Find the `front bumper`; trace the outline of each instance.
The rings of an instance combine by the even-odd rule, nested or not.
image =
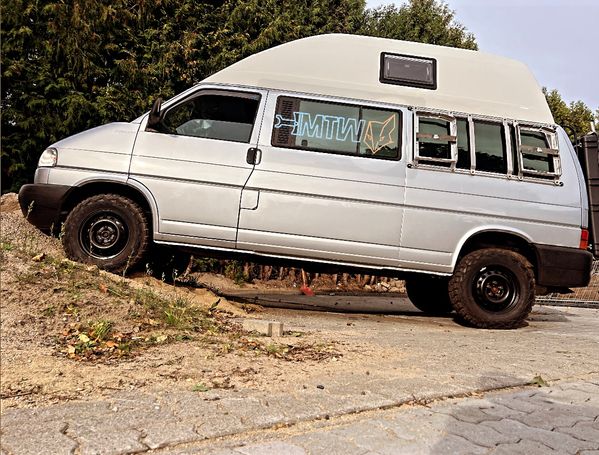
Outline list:
[[[579,249],[536,244],[537,260],[537,284],[548,287],[583,287],[588,285],[590,281],[592,268],[593,256],[590,252]]]
[[[63,204],[67,194],[72,187],[63,185],[45,184],[28,184],[21,187],[19,194],[19,203],[23,214],[29,222],[44,232],[57,231],[60,229],[60,217]]]

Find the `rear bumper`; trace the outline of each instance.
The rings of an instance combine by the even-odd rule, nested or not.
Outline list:
[[[583,287],[588,285],[591,278],[591,274],[593,257],[591,253],[582,249],[560,247],[536,244],[537,260],[537,284],[548,287]]]
[[[29,184],[21,187],[19,194],[19,203],[23,214],[29,222],[44,232],[57,231],[59,228],[61,209],[65,198],[68,192],[72,187],[63,185],[43,184]]]

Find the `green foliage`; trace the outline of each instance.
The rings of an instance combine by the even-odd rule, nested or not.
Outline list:
[[[437,0],[410,0],[398,7],[393,4],[376,8],[366,11],[364,23],[360,30],[360,34],[396,39],[477,50],[477,46],[474,36],[466,30],[463,25],[455,21],[455,14],[445,2]]]
[[[251,54],[290,40],[325,32],[355,32],[361,23],[365,0],[314,0],[306,2],[267,0],[227,0],[223,1],[161,0],[153,2],[126,0],[103,1],[97,0],[52,1],[30,0],[7,0],[2,3],[1,19],[2,75],[2,190],[15,189],[32,178],[40,153],[52,142],[102,123],[131,120],[147,110],[156,96],[169,97],[228,65]]]
[[[235,283],[240,284],[246,281],[247,277],[244,275],[243,264],[241,261],[233,260],[229,260],[231,261],[227,261],[224,272],[225,276],[230,279],[235,281]]]
[[[410,0],[406,5],[365,10],[365,0],[226,0],[216,1],[180,0],[160,0],[153,2],[126,0],[103,1],[99,0],[5,0],[1,6],[2,86],[1,92],[2,128],[2,190],[14,190],[32,178],[40,153],[53,142],[78,132],[107,122],[131,120],[147,110],[156,96],[170,97],[211,74],[251,54],[291,40],[322,33],[358,33],[476,49],[474,37],[454,20],[454,13],[443,3],[436,0]]]
[[[564,127],[567,131],[571,139],[574,139],[574,132],[578,136],[584,135],[590,131],[590,123],[595,121],[595,127],[599,132],[599,108],[594,115],[592,111],[583,101],[573,101],[568,105],[562,98],[560,94],[556,89],[550,90],[543,88],[543,92],[556,123]]]

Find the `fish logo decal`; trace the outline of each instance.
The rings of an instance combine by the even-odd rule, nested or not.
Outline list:
[[[396,128],[396,121],[395,116],[393,113],[388,119],[382,122],[370,120],[367,124],[363,141],[366,146],[369,147],[373,154],[377,153],[383,148],[394,144],[393,135]]]

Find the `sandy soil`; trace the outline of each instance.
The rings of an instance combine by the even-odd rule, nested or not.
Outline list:
[[[352,370],[356,359],[368,355],[368,349],[335,339],[335,334],[322,331],[292,333],[280,339],[255,336],[242,332],[236,322],[241,318],[262,317],[261,307],[236,305],[206,289],[175,287],[143,275],[128,279],[65,260],[59,240],[41,234],[23,219],[14,195],[3,195],[0,225],[1,256],[0,281],[1,398],[3,408],[37,406],[66,400],[94,398],[127,389],[190,390],[197,386],[213,389],[252,389],[285,390],[289,385],[324,372],[331,368]],[[209,324],[217,325],[216,334],[204,328],[167,325],[140,303],[139,295],[158,295],[162,302],[185,302],[182,311],[201,311]],[[92,328],[102,321],[110,321],[110,336],[128,341],[141,339],[144,344],[122,355],[112,340],[102,342],[108,352],[88,357],[70,352],[76,344],[81,345],[81,335],[93,338]],[[211,285],[223,288],[235,285],[223,277],[210,276]],[[212,314],[209,310],[220,297],[220,301]]]

